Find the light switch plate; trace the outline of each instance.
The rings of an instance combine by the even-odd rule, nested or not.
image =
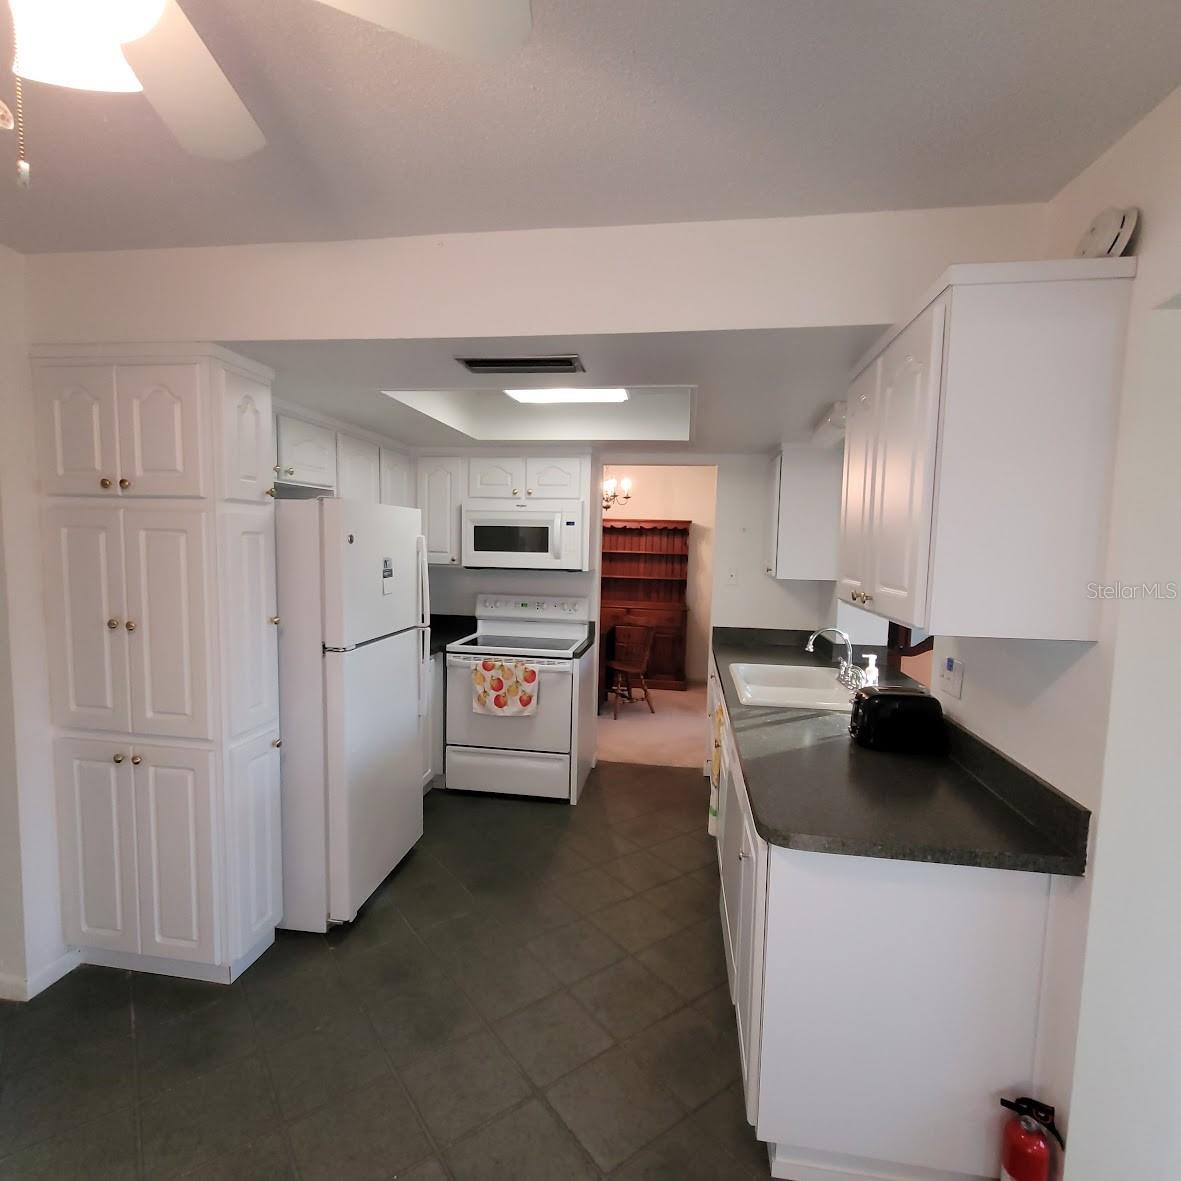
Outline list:
[[[940,690],[947,695],[958,699],[962,697],[962,691],[964,667],[962,660],[952,657],[946,657],[941,660],[938,670],[938,685]]]

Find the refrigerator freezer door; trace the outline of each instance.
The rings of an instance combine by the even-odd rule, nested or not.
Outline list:
[[[357,501],[324,499],[321,503],[324,529],[324,643],[328,648],[345,649],[422,624],[422,584],[420,566],[421,515],[419,510]]]
[[[345,653],[325,653],[327,740],[329,891],[329,919],[351,922],[364,902],[420,838],[423,830],[421,755],[416,697],[419,633],[413,629]]]

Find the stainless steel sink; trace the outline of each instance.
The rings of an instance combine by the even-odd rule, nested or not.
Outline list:
[[[730,667],[740,701],[745,705],[852,712],[851,691],[837,682],[835,668],[821,668],[813,666],[767,665],[739,663]]]

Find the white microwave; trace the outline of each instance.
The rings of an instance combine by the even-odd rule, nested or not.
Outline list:
[[[464,567],[542,570],[582,570],[584,566],[584,505],[582,501],[485,499],[466,500],[462,506],[462,559]]]

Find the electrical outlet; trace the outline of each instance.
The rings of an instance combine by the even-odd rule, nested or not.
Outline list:
[[[946,657],[940,663],[938,670],[938,686],[940,691],[951,697],[958,699],[962,697],[964,666],[962,661],[953,657]]]

